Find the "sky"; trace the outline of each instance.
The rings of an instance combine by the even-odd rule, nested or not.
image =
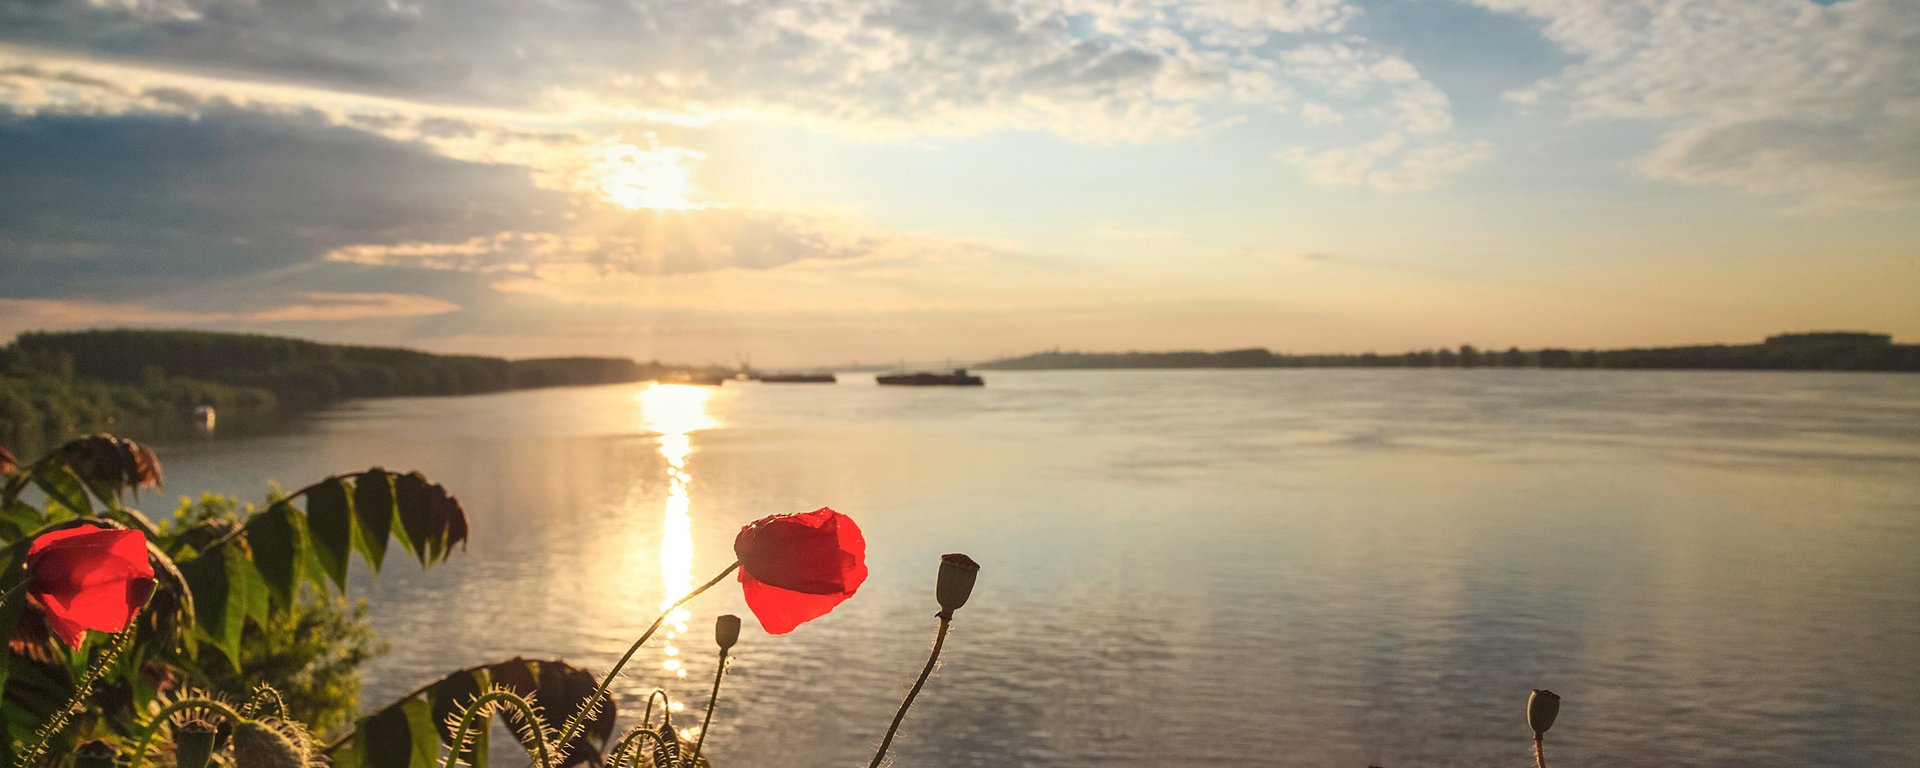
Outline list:
[[[134,325],[237,330],[515,357],[574,354],[779,366],[1000,357],[1056,347],[1083,350],[1268,348],[1293,352],[1389,351],[1461,345],[1601,347],[1751,341],[1786,330],[1862,329],[1920,342],[1920,1],[1906,0],[679,0],[0,0],[0,340],[30,330]]]

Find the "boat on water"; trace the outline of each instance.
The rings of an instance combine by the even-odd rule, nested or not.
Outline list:
[[[715,375],[684,373],[679,373],[658,379],[659,383],[668,384],[694,385],[703,386],[723,386],[727,378]]]
[[[984,380],[980,376],[969,374],[965,368],[957,368],[948,374],[925,372],[903,373],[876,376],[877,383],[881,385],[914,386],[984,386]]]
[[[769,374],[760,376],[759,380],[765,383],[837,383],[837,375],[830,373],[823,374]]]
[[[208,405],[202,405],[196,407],[193,413],[194,422],[202,432],[210,433],[215,429],[217,418],[214,408]]]

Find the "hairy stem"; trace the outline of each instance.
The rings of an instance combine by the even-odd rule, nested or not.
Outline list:
[[[256,686],[252,695],[242,708],[242,713],[248,717],[258,716],[262,708],[270,705],[273,709],[273,716],[284,720],[289,718],[288,709],[283,698],[276,689],[263,682]]]
[[[655,688],[648,694],[641,724],[650,726],[655,700],[659,699],[662,703],[663,720],[670,723],[671,715],[671,700],[667,692],[659,688]]]
[[[512,707],[522,722],[522,728],[517,729],[522,737],[533,742],[532,756],[535,760],[532,768],[550,768],[553,764],[543,725],[535,708],[527,699],[512,691],[494,690],[483,694],[468,704],[452,734],[451,746],[443,762],[443,768],[453,768],[471,747],[475,736],[474,728],[486,728],[496,703]]]
[[[72,695],[48,719],[36,735],[31,746],[19,753],[16,762],[17,768],[28,768],[38,762],[45,754],[52,739],[68,725],[76,709],[84,705],[96,684],[116,662],[137,632],[137,624],[141,611],[136,609],[129,618],[126,628],[113,636],[98,657],[94,659],[76,682]]]
[[[631,751],[631,758],[637,759],[643,746],[633,743],[638,739],[649,739],[656,745],[656,749],[665,747],[658,735],[643,724],[632,727],[607,756],[607,765],[615,768],[619,768],[625,765]]]
[[[719,653],[719,658],[709,699],[689,766],[697,766],[702,749],[713,715],[721,682],[725,672],[728,656],[728,649],[722,648]]]
[[[874,768],[881,766],[892,741],[916,697],[934,669],[949,629],[952,617],[951,612],[944,611],[939,614],[939,624],[935,640],[928,660],[895,715],[869,767]]]
[[[1546,762],[1544,756],[1544,742],[1543,735],[1536,733],[1534,737],[1532,750],[1534,759],[1536,764],[1536,768],[1546,768]]]
[[[207,709],[215,711],[227,718],[231,724],[240,722],[243,718],[239,713],[226,704],[217,700],[205,698],[191,698],[177,701],[170,704],[151,717],[142,732],[129,763],[129,768],[142,768],[150,743],[161,727],[166,724],[171,716],[179,712],[191,709]]]
[[[736,560],[714,578],[699,586],[666,608],[641,636],[633,643],[621,658],[609,671],[593,692],[580,706],[561,729],[557,742],[557,748],[563,756],[592,712],[596,710],[597,703],[633,656],[675,610],[732,574],[742,564]]]

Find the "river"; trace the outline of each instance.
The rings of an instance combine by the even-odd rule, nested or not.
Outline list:
[[[368,466],[421,470],[457,493],[474,521],[470,548],[432,571],[394,561],[380,578],[355,577],[393,651],[366,667],[370,706],[459,666],[507,656],[559,656],[603,670],[676,594],[725,567],[739,525],[769,514],[833,507],[857,519],[869,543],[870,580],[850,602],[787,636],[766,636],[749,617],[706,749],[719,768],[863,766],[932,640],[937,556],[964,551],[983,564],[978,586],[894,751],[900,766],[1472,766],[1528,764],[1525,696],[1540,686],[1566,698],[1548,747],[1555,766],[1909,765],[1920,752],[1920,375],[1483,370],[1247,370],[1243,371],[988,372],[986,388],[883,388],[856,374],[835,385],[618,385],[469,397],[357,401],[269,434],[160,443],[171,496],[214,489],[258,501],[269,478],[289,486]],[[659,684],[696,710],[713,671],[712,618],[745,608],[731,582],[689,605],[617,688],[628,706]]]

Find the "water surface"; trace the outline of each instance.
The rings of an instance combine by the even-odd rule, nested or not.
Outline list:
[[[852,601],[788,636],[766,636],[749,620],[707,749],[719,766],[862,766],[931,642],[935,560],[944,551],[966,551],[985,566],[972,603],[960,614],[943,664],[894,749],[900,766],[1478,766],[1527,763],[1526,691],[1552,687],[1567,700],[1548,745],[1556,766],[1911,765],[1920,737],[1920,376],[1503,370],[991,372],[985,389],[886,389],[854,376],[837,385],[620,386],[352,403],[282,434],[161,444],[171,494],[217,489],[257,500],[268,477],[290,486],[370,465],[421,470],[456,491],[475,521],[471,546],[446,566],[423,572],[402,563],[359,583],[394,651],[367,668],[370,705],[459,666],[512,655],[560,657],[604,669],[672,597],[727,565],[737,526],[767,514],[832,506],[859,519],[870,545],[871,578]],[[702,700],[713,668],[712,617],[746,610],[731,584],[694,602],[619,686],[627,704],[659,684],[690,703]]]

